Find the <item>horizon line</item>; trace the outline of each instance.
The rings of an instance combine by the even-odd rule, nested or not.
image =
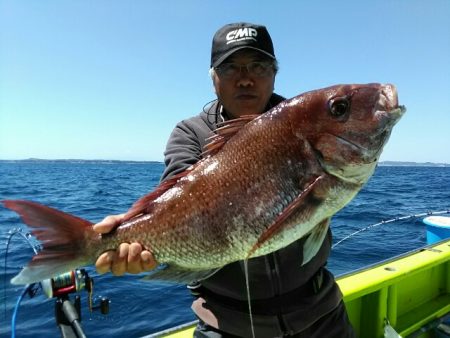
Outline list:
[[[129,162],[158,163],[164,163],[164,161],[158,160],[139,160],[117,159],[100,159],[102,158],[94,159],[72,158],[54,158],[50,159],[44,158],[36,158],[14,159],[4,159],[0,158],[0,161],[48,161],[73,161],[96,162]],[[427,164],[442,165],[446,165],[450,166],[450,163],[442,162],[438,162],[424,161],[420,162],[416,161],[388,160],[382,160],[377,163],[396,163]]]

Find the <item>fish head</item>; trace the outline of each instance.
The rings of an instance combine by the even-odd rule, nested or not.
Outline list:
[[[339,85],[309,92],[291,100],[301,101],[300,109],[291,109],[291,120],[293,131],[296,136],[304,139],[311,148],[322,168],[329,174],[348,182],[361,185],[365,183],[374,171],[383,148],[389,138],[393,127],[400,119],[406,109],[398,104],[398,97],[396,87],[390,84],[373,84],[359,85]]]

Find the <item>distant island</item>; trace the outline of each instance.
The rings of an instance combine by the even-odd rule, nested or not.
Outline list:
[[[393,161],[382,161],[378,163],[381,166],[412,166],[431,167],[450,167],[450,164],[446,163],[442,163],[424,162],[413,162]]]
[[[125,160],[110,160],[96,159],[92,160],[80,159],[48,159],[32,158],[27,159],[13,160],[0,160],[0,162],[39,162],[56,163],[60,162],[75,163],[105,163],[109,164],[118,163],[145,163],[164,164],[160,161],[147,161]],[[378,166],[408,166],[431,167],[450,167],[450,163],[442,163],[424,162],[402,161],[381,161]]]

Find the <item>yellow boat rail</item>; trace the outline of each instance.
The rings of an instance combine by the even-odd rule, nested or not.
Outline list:
[[[385,319],[403,337],[410,335],[450,312],[450,240],[445,240],[436,244],[424,247],[416,251],[343,276],[338,279],[338,283],[344,295],[344,299],[350,319],[359,337],[370,338],[384,337]],[[431,337],[428,333],[424,332],[420,337]]]

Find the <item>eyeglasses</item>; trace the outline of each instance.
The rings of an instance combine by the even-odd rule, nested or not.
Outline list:
[[[219,77],[226,78],[231,78],[235,77],[240,74],[243,68],[247,69],[248,74],[258,77],[265,77],[271,75],[273,70],[274,70],[274,66],[272,62],[250,62],[250,63],[243,65],[235,63],[224,63],[219,66],[214,68],[217,73]]]

